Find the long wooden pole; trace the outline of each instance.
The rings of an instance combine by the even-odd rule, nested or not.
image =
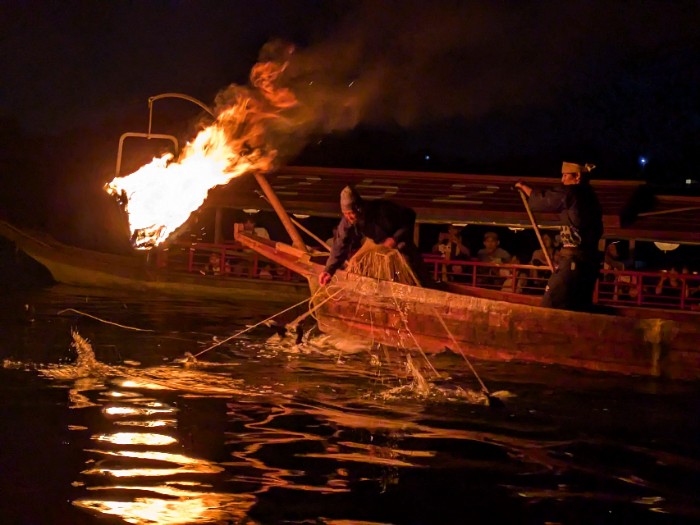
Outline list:
[[[662,215],[666,214],[677,213],[688,211],[692,211],[699,210],[700,208],[699,206],[694,206],[692,207],[677,208],[671,209],[639,213],[637,215],[638,217],[642,217]]]
[[[293,218],[290,218],[293,224],[294,224],[300,229],[306,233],[315,240],[320,243],[322,247],[329,251],[331,250],[331,246],[330,246],[324,241],[319,237],[300,223]]]
[[[320,243],[321,246],[330,251],[331,247],[324,241],[319,237],[300,223],[294,219],[295,218],[290,217],[290,221],[297,227],[306,233],[315,240]],[[264,195],[259,196],[264,199],[269,203],[270,203],[269,199]]]
[[[521,198],[530,220],[538,240],[543,252],[549,268],[553,272],[554,270],[554,266],[546,247],[544,244],[539,228],[536,223],[525,194],[522,190],[518,189]]]
[[[280,219],[287,232],[290,236],[294,247],[304,252],[308,251],[306,246],[299,232],[291,221],[289,216],[271,187],[264,174],[256,172],[254,175],[259,185],[270,203]]]

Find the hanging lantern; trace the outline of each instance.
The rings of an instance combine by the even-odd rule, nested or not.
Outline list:
[[[678,243],[671,243],[657,242],[653,242],[656,247],[664,252],[672,251],[676,249],[680,246]]]

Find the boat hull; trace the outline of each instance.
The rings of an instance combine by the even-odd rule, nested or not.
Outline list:
[[[238,239],[263,255],[308,277],[320,330],[338,336],[360,338],[393,347],[421,351],[432,354],[450,350],[473,358],[498,361],[519,361],[561,365],[598,371],[692,380],[700,379],[700,354],[697,343],[700,337],[700,323],[697,314],[676,315],[670,312],[654,311],[657,317],[647,318],[634,312],[620,312],[616,315],[567,311],[412,286],[338,272],[329,285],[320,289],[316,280],[323,268],[300,253],[293,264],[288,261],[293,250],[278,243],[260,243],[251,237]]]
[[[139,292],[159,293],[181,297],[229,301],[250,300],[284,303],[297,302],[309,296],[308,286],[302,282],[266,281],[228,277],[222,278],[197,274],[187,274],[155,268],[149,262],[146,254],[140,252],[130,256],[123,256],[82,249],[65,245],[47,236],[19,229],[0,220],[0,235],[15,243],[18,248],[45,267],[57,283],[83,287],[127,290]]]

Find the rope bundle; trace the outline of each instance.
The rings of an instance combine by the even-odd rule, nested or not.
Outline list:
[[[376,244],[372,241],[367,239],[356,253],[348,262],[347,271],[359,275],[376,279],[392,281],[410,285],[416,285],[418,281],[413,271],[403,256],[398,250],[381,245]]]

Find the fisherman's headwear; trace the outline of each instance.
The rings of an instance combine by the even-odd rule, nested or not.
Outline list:
[[[341,192],[340,197],[340,206],[342,212],[351,211],[357,212],[361,209],[362,199],[358,192],[354,188],[350,186],[346,186]]]
[[[595,165],[591,164],[580,165],[575,163],[563,162],[561,172],[562,174],[569,173],[575,173],[586,174],[591,172],[595,167]]]

